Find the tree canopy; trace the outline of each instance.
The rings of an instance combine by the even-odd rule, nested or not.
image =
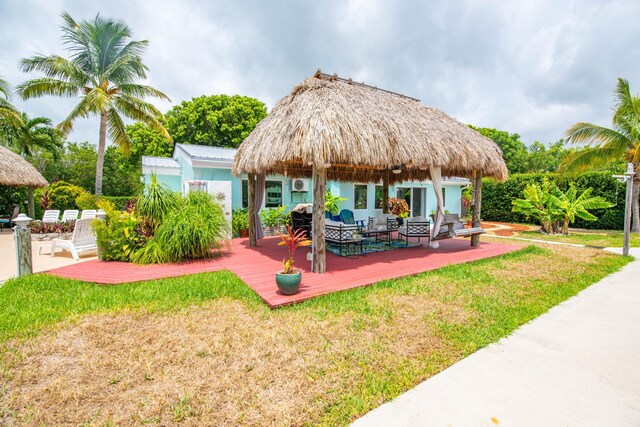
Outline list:
[[[222,95],[201,96],[174,106],[165,116],[165,126],[175,143],[194,144],[233,148],[237,148],[255,127],[267,114],[266,105],[254,98],[237,95]]]

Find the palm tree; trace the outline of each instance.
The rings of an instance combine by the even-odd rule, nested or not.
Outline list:
[[[562,234],[568,234],[569,224],[575,222],[576,217],[589,221],[594,221],[598,218],[589,212],[589,210],[611,208],[613,204],[598,196],[592,198],[591,194],[593,189],[589,188],[579,195],[575,187],[572,185],[566,193],[558,191],[550,193],[549,198],[549,204],[552,210],[556,211],[561,222],[562,220]]]
[[[93,20],[77,22],[67,13],[63,13],[63,39],[71,55],[69,60],[57,55],[46,56],[38,55],[21,61],[21,68],[23,72],[40,71],[47,77],[32,79],[18,86],[18,93],[25,99],[49,95],[67,97],[81,97],[80,101],[57,127],[64,135],[70,132],[76,119],[96,115],[100,117],[98,152],[96,168],[95,195],[102,195],[103,168],[107,131],[112,142],[128,153],[130,145],[122,116],[145,123],[158,131],[170,141],[170,136],[160,121],[162,114],[156,107],[144,101],[145,96],[169,100],[165,94],[149,86],[136,83],[140,79],[145,79],[148,68],[141,61],[148,41],[131,41],[131,30],[124,22],[96,16]]]
[[[62,145],[62,139],[58,131],[52,127],[52,123],[50,119],[45,117],[37,117],[31,118],[25,113],[19,113],[14,120],[4,121],[0,119],[0,143],[23,156],[31,156],[36,149],[42,149],[51,152],[56,160],[59,156]]]
[[[615,91],[615,105],[611,128],[602,127],[589,123],[577,123],[567,130],[567,143],[580,143],[589,145],[585,149],[571,153],[560,166],[560,171],[578,173],[594,167],[599,167],[622,158],[627,162],[632,163],[636,173],[633,183],[632,209],[633,215],[633,232],[640,232],[640,208],[638,204],[638,192],[640,188],[640,96],[630,94],[629,84],[627,80],[619,78]]]
[[[4,79],[0,78],[0,123],[5,124],[13,124],[13,121],[17,119],[17,111],[15,107],[9,102],[11,93],[11,87]]]

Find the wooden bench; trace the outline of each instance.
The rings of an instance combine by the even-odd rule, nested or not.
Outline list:
[[[445,214],[439,232],[431,237],[431,241],[439,240],[457,237],[470,237],[476,235],[484,234],[485,230],[480,227],[468,228],[464,228],[464,224],[460,220],[458,214]]]

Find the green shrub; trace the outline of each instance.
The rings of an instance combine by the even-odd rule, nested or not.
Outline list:
[[[100,199],[103,200],[108,200],[114,203],[115,207],[119,210],[128,210],[129,205],[135,205],[136,197],[132,196],[101,196]]]
[[[607,172],[589,172],[573,178],[552,173],[522,174],[514,174],[505,182],[501,183],[489,178],[483,180],[481,215],[483,220],[520,223],[528,223],[526,216],[517,212],[512,212],[512,201],[521,197],[528,183],[541,185],[545,179],[554,184],[562,191],[567,191],[573,182],[576,189],[580,194],[589,188],[593,188],[591,196],[595,197],[599,196],[615,205],[609,209],[595,209],[589,212],[598,217],[598,221],[587,221],[577,217],[574,226],[578,228],[599,229],[622,229],[624,217],[624,203],[625,189],[624,184],[620,183]]]
[[[249,215],[247,209],[234,209],[232,212],[232,231],[234,237],[238,237],[241,230],[248,230],[249,226]]]
[[[169,211],[165,214],[162,222],[156,230],[155,238],[162,249],[167,255],[169,260],[175,262],[190,259],[206,258],[212,256],[212,249],[220,250],[224,241],[229,237],[229,226],[224,216],[222,206],[213,200],[208,193],[192,192],[185,198],[180,198],[176,208]]]
[[[36,217],[41,217],[44,209],[54,209],[62,211],[69,209],[79,209],[76,201],[78,197],[88,194],[83,188],[64,181],[57,181],[41,189],[36,190],[35,194],[36,204]]]
[[[169,262],[169,256],[164,250],[155,238],[152,238],[147,240],[141,248],[135,251],[131,257],[132,261],[139,264],[160,264]]]
[[[96,209],[97,207],[96,202],[98,201],[98,197],[94,195],[87,192],[85,192],[76,198],[76,204],[78,208],[82,210],[91,209]]]
[[[26,188],[22,187],[17,188],[8,186],[0,186],[0,217],[7,218],[11,215],[15,206],[20,204],[21,208],[21,212],[26,213],[27,207],[26,201],[27,199],[27,192]]]
[[[100,205],[107,213],[107,218],[103,221],[97,220],[93,222],[96,235],[100,260],[111,261],[121,261],[130,262],[134,254],[143,247],[146,242],[147,238],[136,231],[140,221],[133,213],[123,212],[114,209],[106,203]]]

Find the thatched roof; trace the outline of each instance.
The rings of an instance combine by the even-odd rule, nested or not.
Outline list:
[[[315,76],[295,86],[289,95],[279,101],[268,116],[262,120],[240,146],[234,160],[233,171],[236,175],[247,173],[287,174],[292,177],[311,177],[312,165],[320,167],[330,165],[326,177],[333,180],[370,182],[377,181],[389,170],[402,165],[401,174],[390,174],[391,182],[407,180],[422,180],[429,177],[428,166],[441,166],[443,176],[470,176],[474,170],[482,171],[483,175],[503,180],[507,178],[507,169],[497,144],[439,110],[422,105],[418,100],[318,72]]]
[[[19,187],[17,186],[40,187],[46,186],[48,183],[45,179],[32,165],[17,154],[4,147],[0,146],[0,185]]]

